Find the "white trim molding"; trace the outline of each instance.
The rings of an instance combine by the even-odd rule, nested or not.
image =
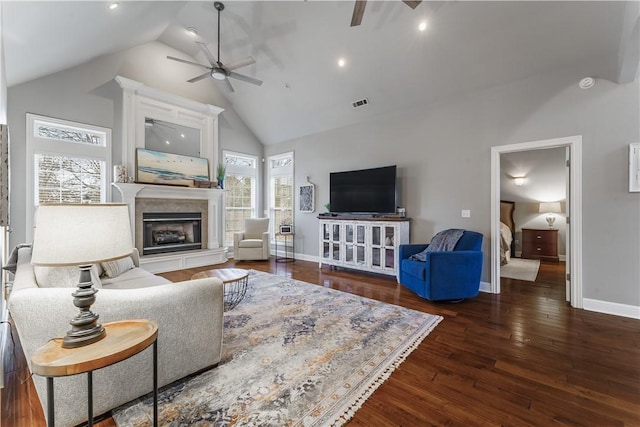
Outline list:
[[[583,298],[583,308],[586,310],[602,313],[614,315],[636,319],[640,319],[640,306],[636,306],[611,302],[586,298]]]
[[[117,75],[114,80],[122,90],[121,106],[120,110],[122,127],[122,164],[125,165],[130,175],[135,177],[135,154],[137,148],[145,148],[145,118],[153,118],[200,130],[200,157],[209,159],[210,170],[215,170],[218,160],[219,132],[219,115],[225,110],[216,106],[202,103],[146,86],[142,83]]]
[[[500,293],[500,244],[499,226],[500,216],[499,208],[501,172],[500,165],[500,154],[505,153],[560,147],[568,147],[570,154],[570,193],[568,199],[570,216],[569,231],[570,239],[569,243],[571,250],[569,270],[571,274],[571,281],[570,302],[572,307],[583,309],[582,248],[582,139],[580,135],[566,137],[491,147],[491,293]]]

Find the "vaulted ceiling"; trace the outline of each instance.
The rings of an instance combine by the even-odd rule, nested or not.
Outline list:
[[[257,63],[235,71],[263,80],[262,87],[231,79],[235,91],[224,96],[262,142],[271,144],[356,123],[373,116],[401,111],[566,67],[576,68],[576,82],[586,75],[623,83],[638,77],[638,2],[516,1],[512,2],[458,1],[452,0],[443,2],[423,1],[414,11],[400,1],[369,1],[360,27],[350,27],[354,1],[227,1],[221,16],[221,59],[225,64],[251,55]],[[154,40],[184,52],[183,59],[206,64],[206,59],[185,29],[192,26],[198,29],[197,40],[207,43],[216,55],[217,14],[212,1],[122,1],[115,11],[107,7],[110,2],[94,1],[2,1],[6,72],[9,87],[86,62],[93,58]],[[167,66],[193,67],[193,77],[204,72],[199,67],[167,61]],[[369,104],[354,110],[351,102],[367,97]],[[427,30],[419,32],[418,23],[427,20]],[[339,57],[345,60],[344,68],[337,65]]]

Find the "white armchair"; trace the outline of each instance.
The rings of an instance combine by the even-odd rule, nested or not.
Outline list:
[[[234,260],[268,260],[270,255],[269,240],[269,218],[245,218],[244,231],[234,233]]]

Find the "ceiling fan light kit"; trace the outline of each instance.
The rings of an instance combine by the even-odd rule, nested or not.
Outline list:
[[[223,81],[227,90],[234,93],[235,91],[228,78],[244,81],[259,86],[263,83],[261,80],[231,71],[240,68],[253,64],[256,62],[251,56],[227,65],[223,64],[220,59],[220,12],[226,8],[223,3],[216,1],[214,6],[218,13],[218,29],[217,52],[217,60],[204,42],[196,41],[207,59],[210,65],[208,66],[198,63],[170,56],[167,56],[167,59],[192,65],[207,69],[207,72],[192,78],[187,81],[193,83],[209,77],[219,81]]]
[[[361,24],[365,9],[367,0],[356,0],[355,3],[350,27],[358,26]],[[415,9],[423,0],[403,0],[401,1],[412,9]],[[420,31],[424,31],[422,28]],[[426,30],[426,24],[425,27]]]

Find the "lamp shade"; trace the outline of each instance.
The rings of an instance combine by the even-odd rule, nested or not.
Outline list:
[[[47,266],[64,266],[89,264],[116,259],[130,254],[133,248],[129,217],[128,206],[124,204],[52,204],[39,206],[37,211],[32,256],[32,264]]]
[[[541,202],[539,205],[539,212],[542,213],[560,213],[562,212],[560,202]]]

